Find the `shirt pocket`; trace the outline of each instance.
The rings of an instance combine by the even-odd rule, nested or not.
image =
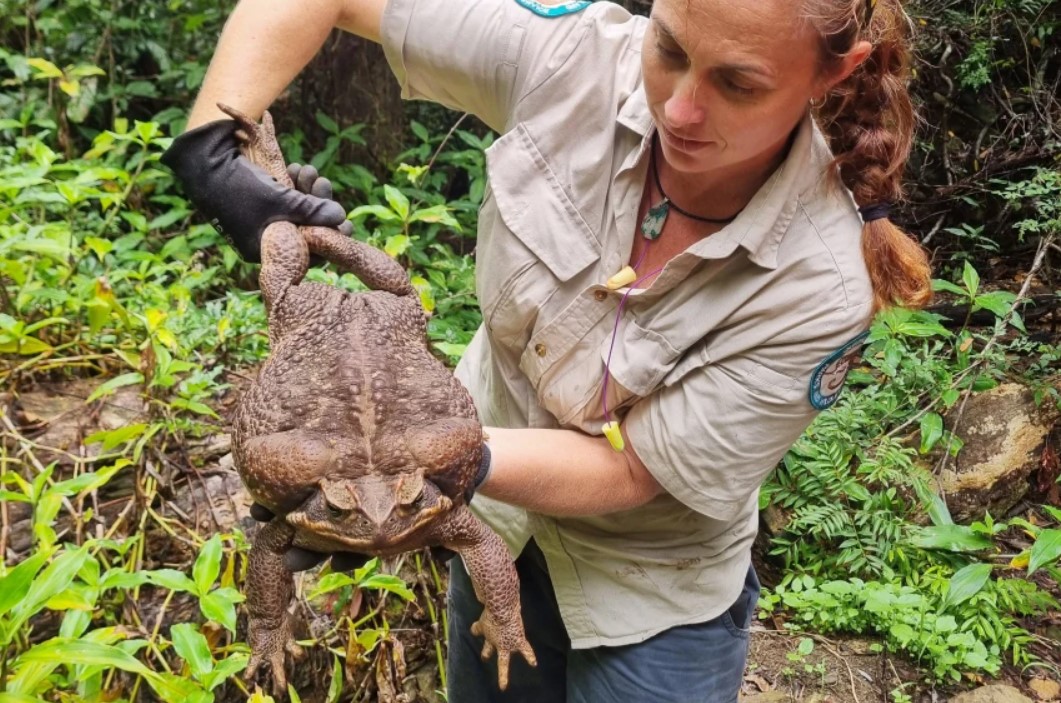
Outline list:
[[[600,258],[601,246],[593,230],[584,220],[533,140],[525,125],[521,123],[494,143],[486,153],[491,188],[480,213],[480,240],[477,250],[478,292],[485,323],[496,341],[516,349],[522,348],[532,335],[542,306],[570,280]]]
[[[543,375],[537,389],[539,403],[554,414],[561,426],[579,428],[586,432],[599,433],[604,419],[602,396],[605,365],[608,369],[607,406],[612,419],[621,419],[631,404],[653,391],[678,356],[677,352],[663,336],[641,326],[631,316],[621,322],[612,345],[612,324],[606,324],[609,334],[599,341],[585,340],[576,346],[569,357],[559,361]],[[608,364],[609,350],[612,358]]]

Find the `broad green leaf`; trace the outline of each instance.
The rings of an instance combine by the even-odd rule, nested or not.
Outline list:
[[[174,408],[187,410],[194,413],[219,419],[219,417],[213,409],[201,402],[180,398],[170,401],[170,406]]]
[[[79,64],[68,69],[68,73],[71,77],[78,78],[85,78],[93,76],[102,76],[106,75],[105,71],[100,67],[90,64]]]
[[[147,680],[152,689],[166,703],[213,703],[214,696],[204,691],[198,683],[190,679],[168,673],[157,674],[153,673]]]
[[[987,563],[974,563],[966,566],[956,572],[950,579],[944,601],[944,608],[962,603],[980,592],[988,580],[992,571],[992,565]]]
[[[170,634],[174,649],[187,663],[194,678],[201,679],[212,670],[214,664],[209,645],[206,639],[199,631],[196,625],[189,623],[179,623],[171,627]]]
[[[96,595],[91,589],[84,587],[71,586],[50,599],[44,604],[44,608],[53,611],[62,611],[75,610],[91,612],[96,604]]]
[[[223,551],[220,535],[214,535],[203,545],[193,567],[192,577],[196,585],[197,591],[200,596],[207,594],[220,573],[220,562]]]
[[[376,574],[365,579],[358,584],[361,589],[377,589],[392,593],[410,601],[416,597],[402,579],[395,576],[384,574]]]
[[[915,546],[924,549],[937,549],[956,552],[962,552],[977,551],[991,548],[994,544],[988,539],[975,533],[967,526],[950,524],[923,527],[914,532],[910,542]]]
[[[402,220],[397,213],[381,205],[365,205],[357,207],[350,211],[348,218],[352,220],[363,215],[372,215],[382,221],[388,222]]]
[[[934,630],[937,632],[951,632],[957,629],[957,623],[955,617],[948,615],[936,617]]]
[[[200,598],[200,609],[207,618],[220,624],[234,634],[236,630],[236,616],[235,603],[239,602],[242,598],[238,592],[231,588],[220,588]]]
[[[17,241],[10,247],[15,250],[44,255],[53,259],[59,264],[65,267],[72,252],[68,243],[44,238],[29,240]]]
[[[0,581],[0,616],[6,614],[13,606],[24,598],[34,578],[51,554],[50,551],[40,551],[27,558],[9,571]]]
[[[1008,291],[993,291],[976,297],[974,301],[974,305],[988,310],[1000,318],[1004,317],[1009,311],[1013,302],[1016,298],[1015,294]]]
[[[144,423],[134,423],[126,426],[110,430],[94,433],[85,438],[84,443],[91,444],[102,441],[104,450],[109,450],[124,443],[140,437],[146,431],[149,426]]]
[[[90,395],[86,400],[86,403],[90,403],[98,399],[109,395],[121,387],[144,383],[144,376],[139,372],[129,372],[112,378],[98,386]]]
[[[147,573],[142,571],[130,572],[124,571],[120,569],[110,569],[103,576],[100,582],[100,588],[102,592],[111,589],[119,589],[128,590],[150,582]]]
[[[340,131],[338,124],[328,115],[323,112],[318,110],[315,116],[317,123],[328,132],[334,134]]]
[[[196,593],[196,586],[195,582],[182,572],[174,569],[161,569],[152,571],[145,572],[148,582],[154,585],[166,588],[173,591],[181,592]]]
[[[28,336],[10,341],[0,341],[0,353],[7,354],[33,355],[54,350],[53,346],[34,337]]]
[[[89,556],[88,548],[84,546],[76,550],[62,552],[35,578],[24,599],[11,608],[11,624],[15,630],[24,622],[38,613],[42,606],[54,597],[69,587]]]
[[[151,230],[157,230],[166,229],[177,222],[182,220],[190,215],[190,211],[182,208],[175,208],[158,216],[149,222],[147,227]]]
[[[959,296],[966,297],[967,293],[964,289],[948,281],[939,279],[932,279],[932,289],[937,292],[941,291],[951,293]]]
[[[35,78],[63,78],[63,73],[54,63],[42,58],[27,58],[26,63],[36,71]]]
[[[212,671],[203,677],[202,682],[206,689],[211,691],[246,668],[249,659],[248,655],[241,653],[236,653],[216,663]]]
[[[405,235],[393,235],[386,239],[384,245],[384,251],[392,258],[396,258],[406,252],[411,244],[411,239]]]
[[[962,279],[966,287],[968,296],[974,298],[979,291],[980,277],[978,273],[967,259],[964,264]]]
[[[123,458],[111,465],[94,472],[88,472],[77,477],[59,482],[52,486],[49,491],[59,495],[68,497],[92,491],[104,485],[122,468],[131,465],[131,461]]]
[[[1028,570],[1029,575],[1045,565],[1051,564],[1061,558],[1061,529],[1044,529],[1039,534],[1031,549]]]
[[[410,124],[410,128],[414,135],[423,142],[429,142],[430,138],[428,130],[420,123],[414,120]],[[17,122],[15,126],[19,126]]]
[[[924,454],[930,451],[939,441],[943,435],[943,419],[938,413],[930,412],[922,416],[920,424],[921,438],[920,452]]]
[[[275,703],[274,698],[271,696],[263,692],[260,688],[256,687],[253,693],[248,698],[246,703]]]
[[[342,689],[343,679],[343,668],[338,657],[333,657],[333,667],[328,690],[326,697],[326,703],[338,703]]]
[[[149,143],[158,136],[161,136],[161,132],[158,125],[152,122],[147,122],[135,121],[135,129],[137,134],[144,143]]]
[[[462,357],[467,348],[467,344],[457,344],[446,342],[435,342],[431,345],[441,353],[449,357],[458,358]]]
[[[953,525],[953,520],[945,501],[943,498],[934,492],[922,481],[916,481],[914,484],[915,491],[926,508],[931,521],[935,526],[949,525]]]
[[[410,204],[408,199],[403,193],[393,186],[388,184],[384,186],[384,195],[390,207],[399,217],[403,222],[409,217]]]
[[[357,584],[357,580],[348,574],[339,572],[334,572],[326,575],[319,580],[316,586],[308,595],[308,599],[314,599],[329,592],[340,589],[347,586],[353,586]]]
[[[53,638],[31,648],[16,659],[14,669],[24,662],[60,662],[67,665],[99,665],[116,668],[146,677],[154,677],[155,674],[135,658],[116,646],[80,639]]]
[[[899,622],[891,625],[889,629],[889,633],[894,639],[898,640],[901,645],[911,641],[915,635],[913,628],[907,624]]]
[[[430,314],[434,312],[436,305],[433,288],[429,282],[421,276],[415,275],[410,277],[410,282],[417,291],[421,300],[421,304],[425,311]]]
[[[28,695],[19,693],[4,692],[0,692],[0,703],[49,703],[43,699]]]
[[[429,223],[439,223],[455,229],[459,232],[461,229],[459,223],[450,213],[448,208],[444,205],[437,205],[415,211],[410,218],[410,222],[422,221]]]
[[[70,609],[65,613],[58,633],[60,637],[75,639],[81,637],[91,624],[92,615],[92,611]]]

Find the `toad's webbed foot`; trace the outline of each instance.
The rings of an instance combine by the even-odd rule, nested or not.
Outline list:
[[[517,652],[532,666],[536,666],[537,662],[532,648],[525,636],[522,621],[518,608],[514,615],[510,613],[494,615],[487,607],[478,621],[472,624],[471,631],[473,635],[484,637],[485,641],[482,648],[481,657],[485,662],[497,651],[498,685],[501,690],[505,690],[508,684],[509,666],[512,654]]]
[[[291,654],[294,659],[302,658],[303,650],[293,639],[289,619],[285,616],[279,626],[270,628],[252,617],[249,626],[248,638],[252,653],[243,677],[249,681],[254,678],[264,663],[271,671],[275,692],[286,692],[287,684],[285,668],[287,654]]]

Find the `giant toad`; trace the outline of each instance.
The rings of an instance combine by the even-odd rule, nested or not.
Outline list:
[[[506,688],[510,655],[516,651],[534,665],[534,654],[523,633],[516,571],[504,542],[470,512],[464,499],[481,461],[483,436],[469,393],[426,347],[426,316],[405,271],[385,253],[331,229],[275,222],[262,235],[260,285],[267,310],[271,353],[239,404],[233,431],[235,463],[253,498],[277,515],[258,532],[250,552],[247,585],[251,658],[246,671],[250,677],[267,662],[279,691],[285,689],[285,651],[294,651],[287,611],[293,592],[293,580],[282,559],[291,545],[321,552],[343,551],[386,556],[425,546],[443,546],[461,554],[485,611],[472,630],[485,638],[483,657],[498,654],[499,686]],[[240,123],[241,152],[279,182],[291,186],[268,112],[260,126],[237,110],[219,106]],[[372,291],[354,294],[326,285],[302,281],[313,253],[356,275]]]

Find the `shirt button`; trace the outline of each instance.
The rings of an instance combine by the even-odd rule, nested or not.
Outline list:
[[[543,344],[540,343],[535,346],[535,350],[536,354],[540,357],[544,357],[547,353],[547,347]]]
[[[596,301],[601,302],[605,301],[608,296],[607,292],[603,290],[598,290],[594,293],[594,297]]]

